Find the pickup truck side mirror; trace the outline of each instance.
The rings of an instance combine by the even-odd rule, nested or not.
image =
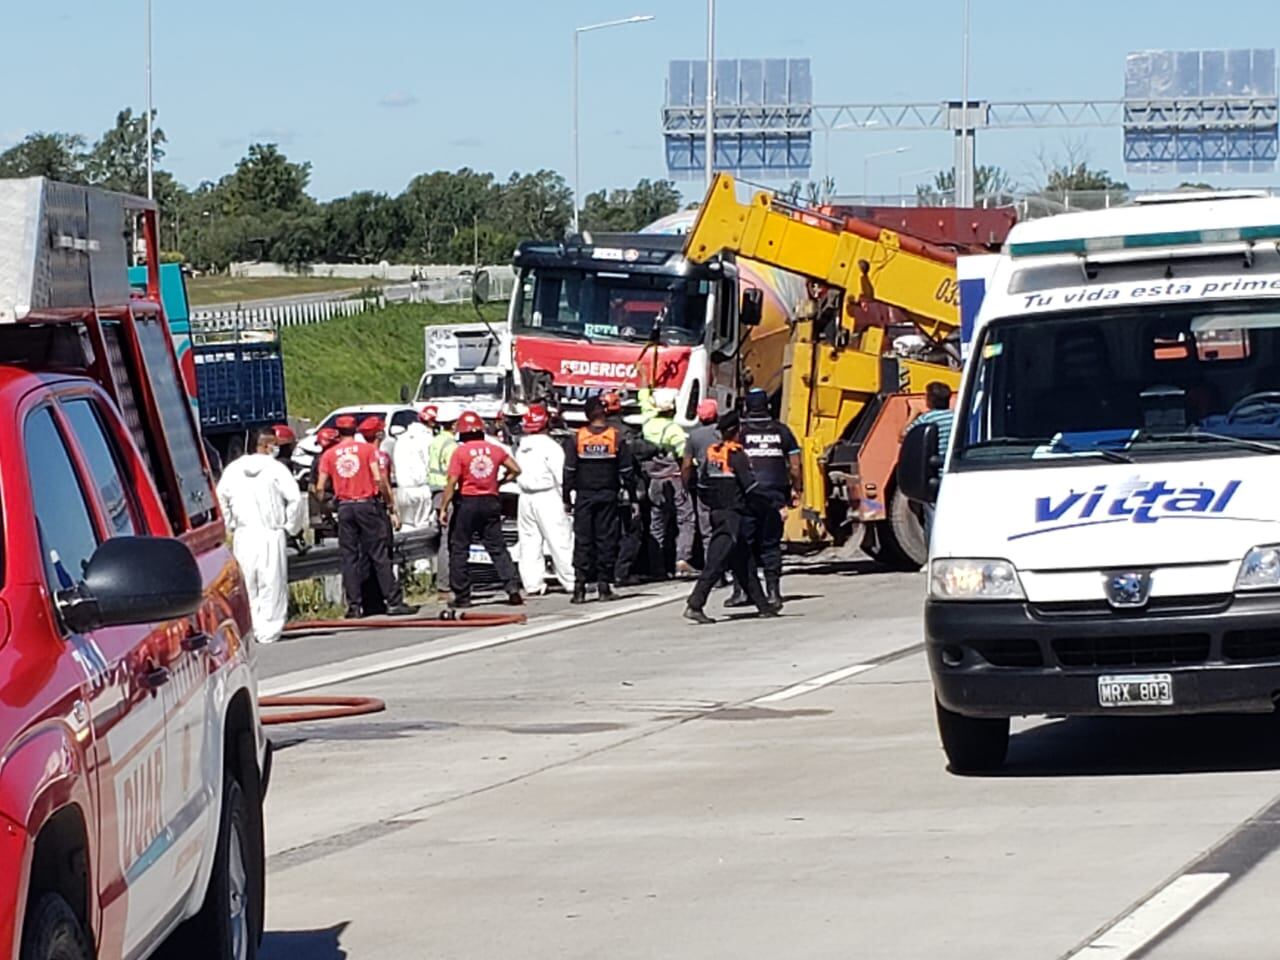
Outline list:
[[[409,403],[411,395],[410,387],[406,384],[402,384],[399,393],[399,399],[401,403]]]
[[[743,291],[739,315],[739,322],[742,327],[750,328],[758,326],[761,322],[763,317],[763,293],[757,288],[748,288]]]
[[[58,593],[57,600],[64,622],[74,632],[83,632],[113,626],[162,622],[192,615],[199,607],[203,598],[202,578],[196,561],[190,550],[177,539],[153,537],[117,537],[103,542],[88,561],[81,584]]]
[[[939,429],[935,423],[927,423],[912,427],[902,441],[897,472],[898,487],[909,500],[930,504],[935,503],[940,482],[942,460],[938,452]]]

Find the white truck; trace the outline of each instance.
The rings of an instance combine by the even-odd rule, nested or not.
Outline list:
[[[424,373],[411,400],[419,408],[429,403],[454,416],[466,409],[474,411],[487,421],[493,421],[503,409],[511,350],[508,330],[480,322],[429,326],[424,330],[425,362]]]
[[[965,336],[970,346],[948,451],[939,452],[937,425],[915,427],[904,445],[899,479],[912,499],[935,504],[924,625],[942,743],[954,771],[994,769],[1006,760],[1010,717],[1024,715],[1142,715],[1274,711],[1280,692],[1280,198],[1239,193],[1161,196],[1112,210],[1068,215],[1017,225],[1002,254],[983,263],[986,280],[961,273]]]

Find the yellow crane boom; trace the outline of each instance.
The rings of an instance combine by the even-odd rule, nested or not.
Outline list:
[[[769,190],[757,190],[748,203],[738,200],[737,183],[731,175],[717,174],[685,243],[685,256],[693,262],[703,263],[726,251],[813,279],[862,299],[879,301],[910,313],[922,331],[932,339],[943,339],[959,327],[959,291],[955,269],[955,254],[948,249],[863,222],[833,218],[785,203]]]
[[[923,406],[922,392],[934,380],[956,388],[960,373],[949,364],[899,358],[887,347],[884,327],[853,322],[850,300],[874,301],[904,310],[922,333],[934,341],[943,341],[961,325],[954,251],[860,221],[834,218],[786,203],[767,190],[757,191],[747,203],[738,199],[736,182],[730,175],[717,174],[685,242],[685,258],[700,264],[726,252],[794,273],[843,292],[843,302],[798,304],[782,364],[780,414],[800,441],[804,486],[800,509],[787,516],[787,540],[806,543],[839,542],[874,524],[875,542],[886,559],[904,566],[919,566],[928,552],[919,518],[896,490],[894,479],[901,433]]]

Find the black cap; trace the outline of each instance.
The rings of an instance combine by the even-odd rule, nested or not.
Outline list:
[[[746,395],[745,405],[748,412],[753,413],[761,413],[768,412],[769,406],[769,398],[767,392],[760,388],[753,388]]]
[[[598,396],[593,396],[586,401],[584,408],[584,412],[588,420],[593,420],[605,416],[607,412],[606,406],[603,400]]]
[[[739,428],[740,422],[740,416],[736,410],[730,410],[721,415],[718,420],[718,427],[722,434],[735,431]]]

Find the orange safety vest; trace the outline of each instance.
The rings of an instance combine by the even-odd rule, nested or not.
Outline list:
[[[609,427],[599,433],[592,432],[589,427],[580,427],[576,435],[576,444],[577,454],[580,459],[615,459],[618,454],[618,436],[615,428]]]

